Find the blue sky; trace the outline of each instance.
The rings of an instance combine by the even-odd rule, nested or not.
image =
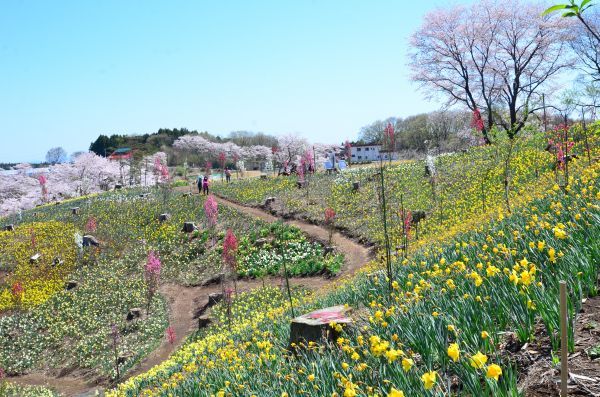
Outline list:
[[[447,1],[429,0],[417,2],[389,1],[137,1],[14,1],[0,4],[0,162],[42,160],[49,147],[62,146],[69,152],[86,149],[99,134],[153,132],[162,127],[186,127],[223,135],[233,130],[252,130],[276,134],[297,133],[313,141],[334,142],[355,138],[360,127],[378,119],[393,115],[404,116],[438,108],[439,104],[426,101],[409,80],[407,66],[407,41],[427,11]]]

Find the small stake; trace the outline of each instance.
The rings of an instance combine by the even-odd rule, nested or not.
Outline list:
[[[567,304],[566,281],[559,281],[560,289],[560,317],[561,339],[561,397],[567,397],[568,368],[568,361],[567,318]]]

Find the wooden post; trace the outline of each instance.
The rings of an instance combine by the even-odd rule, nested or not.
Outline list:
[[[561,397],[566,397],[568,391],[567,387],[568,379],[568,345],[567,312],[567,304],[566,281],[559,281],[560,289],[560,317],[561,339]]]

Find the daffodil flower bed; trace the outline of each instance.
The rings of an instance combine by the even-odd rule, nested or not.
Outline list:
[[[160,296],[154,299],[150,308],[150,315],[133,321],[125,320],[130,308],[145,307],[146,297],[146,288],[141,276],[130,273],[132,268],[139,266],[140,252],[124,259],[84,266],[71,276],[80,283],[77,287],[68,291],[63,289],[29,312],[17,313],[0,317],[0,368],[10,374],[16,374],[39,368],[77,368],[86,369],[97,376],[115,378],[114,359],[110,333],[112,324],[116,324],[120,337],[118,353],[128,357],[120,369],[123,373],[156,347],[164,339],[164,330],[167,326],[166,302]]]
[[[27,386],[17,385],[4,380],[0,379],[0,396],[7,397],[21,397],[25,396],[30,397],[58,397],[58,394],[49,389],[45,388],[41,386]]]
[[[536,324],[543,324],[555,350],[558,346],[558,280],[567,280],[570,296],[569,318],[576,314],[583,296],[597,293],[600,250],[600,194],[598,176],[600,167],[597,163],[570,180],[566,193],[557,186],[548,188],[543,197],[532,201],[508,217],[501,217],[442,244],[423,247],[407,258],[396,259],[391,291],[385,274],[376,264],[316,300],[312,298],[296,302],[295,313],[336,304],[347,304],[355,308],[355,325],[346,328],[334,323],[329,325],[343,333],[333,345],[326,347],[311,345],[292,354],[288,347],[290,312],[288,305],[265,305],[237,318],[229,329],[222,326],[213,329],[203,338],[186,346],[161,365],[120,385],[108,396],[289,396],[310,395],[333,396],[414,396],[473,395],[518,396],[517,381],[519,368],[502,346],[513,337],[516,344],[532,341]],[[573,348],[572,331],[569,346]]]
[[[37,222],[17,227],[14,231],[0,231],[0,269],[8,273],[7,277],[0,284],[0,312],[13,309],[22,310],[31,308],[43,303],[59,290],[63,289],[65,281],[75,264],[77,253],[77,248],[75,238],[75,229],[72,225],[54,221],[47,222]],[[35,260],[30,259],[38,254],[39,258]]]
[[[275,275],[279,274],[285,265],[289,276],[300,276],[311,275],[323,272],[333,275],[339,271],[343,263],[343,256],[338,254],[324,256],[324,247],[318,243],[308,241],[306,237],[299,229],[285,225],[281,222],[275,222],[268,228],[261,228],[257,237],[255,233],[241,239],[239,251],[239,262],[237,271],[240,276],[260,277],[268,274]],[[258,236],[266,241],[262,246],[254,243]],[[273,238],[267,240],[268,236]]]
[[[12,375],[36,369],[84,369],[97,377],[112,379],[116,377],[110,327],[115,324],[119,333],[119,353],[126,358],[120,368],[121,375],[142,359],[161,342],[168,324],[166,302],[158,294],[152,301],[149,315],[131,322],[124,320],[130,308],[146,308],[147,287],[143,277],[143,264],[149,250],[157,252],[162,262],[161,280],[193,285],[223,271],[222,244],[226,228],[230,228],[240,235],[241,249],[238,258],[238,275],[255,277],[268,274],[280,274],[282,262],[286,261],[289,275],[309,275],[325,271],[332,274],[338,272],[343,259],[340,255],[323,256],[321,244],[311,242],[296,228],[278,223],[272,225],[223,206],[219,209],[219,222],[213,230],[206,225],[203,208],[204,197],[185,197],[176,193],[165,199],[155,191],[140,197],[141,189],[87,197],[61,204],[44,206],[25,212],[15,232],[0,232],[0,256],[2,264],[7,266],[9,282],[2,286],[0,301],[7,313],[0,318],[0,367]],[[277,250],[278,257],[267,264],[257,261],[255,255],[272,250]],[[100,242],[100,247],[81,247],[83,234],[93,234]],[[188,234],[181,232],[183,221],[195,221],[200,227],[198,231]],[[14,280],[19,280],[23,291],[17,300],[11,286]],[[41,252],[39,263],[30,264],[30,256]],[[167,221],[159,222],[158,214],[168,212],[171,216]],[[69,279],[79,284],[69,291],[65,289]],[[260,238],[269,239],[269,244],[259,246],[255,241]],[[74,206],[80,206],[77,215],[70,209]]]
[[[471,148],[467,152],[436,156],[433,161],[435,173],[426,174],[426,160],[408,161],[398,165],[386,166],[384,171],[391,240],[393,247],[402,245],[402,224],[400,212],[402,208],[409,211],[424,211],[426,216],[412,232],[414,236],[418,235],[417,245],[429,244],[433,240],[440,242],[488,221],[500,211],[506,212],[504,192],[504,162],[510,147],[509,142],[501,140],[494,145]],[[215,184],[213,189],[216,194],[240,203],[257,206],[262,205],[267,197],[277,197],[276,207],[281,213],[306,219],[319,224],[324,224],[324,210],[330,206],[336,213],[335,226],[349,235],[382,246],[384,239],[381,218],[379,184],[379,167],[359,167],[349,169],[339,174],[316,174],[308,177],[308,188],[297,189],[295,176],[236,180],[228,184]],[[512,206],[518,207],[541,195],[556,183],[555,167],[555,157],[544,149],[547,143],[542,134],[527,131],[530,136],[513,142],[509,174],[509,198]],[[583,143],[579,141],[570,153],[578,155],[579,160],[570,163],[569,167],[581,167],[587,157]],[[600,122],[589,131],[593,157],[598,155],[598,137],[600,133]],[[359,182],[359,190],[353,190],[353,182]]]

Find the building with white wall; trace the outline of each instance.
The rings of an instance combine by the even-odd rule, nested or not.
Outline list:
[[[351,144],[351,163],[358,163],[375,161],[379,161],[381,155],[381,159],[385,160],[389,160],[391,155],[391,159],[395,160],[399,157],[396,152],[390,153],[389,151],[381,149],[381,145],[377,144]]]

